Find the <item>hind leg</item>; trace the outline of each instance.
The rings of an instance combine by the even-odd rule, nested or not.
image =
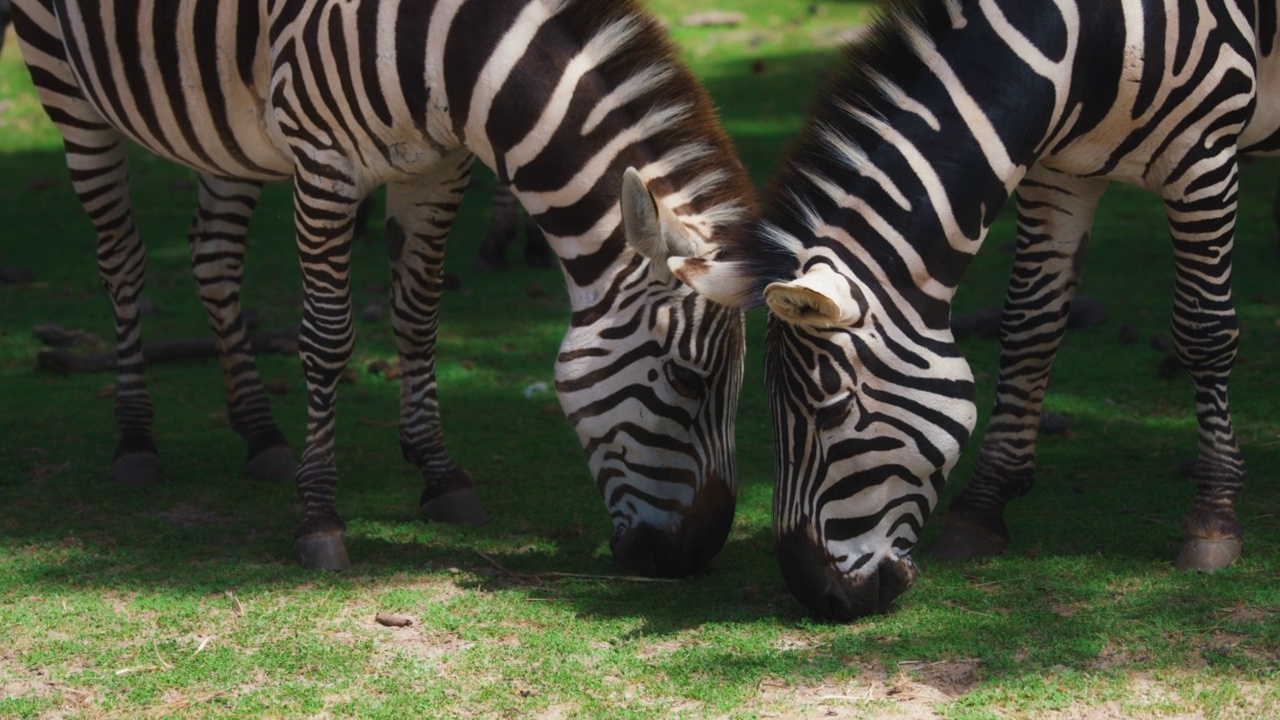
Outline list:
[[[1071,301],[1080,279],[1084,254],[1096,206],[1106,187],[1106,181],[1081,179],[1056,173],[1036,166],[1018,188],[1018,251],[1001,320],[1001,355],[996,404],[986,429],[970,481],[947,509],[943,527],[930,552],[935,557],[964,561],[1003,552],[1010,538],[1002,513],[1008,502],[1028,492],[1033,484],[1038,426],[1053,359],[1064,336]]]
[[[262,480],[293,480],[297,470],[292,451],[274,420],[250,345],[240,303],[240,293],[247,227],[259,197],[261,183],[231,180],[201,173],[199,187],[199,205],[188,234],[194,274],[219,353],[231,426],[249,444],[245,469],[252,477]]]
[[[470,476],[457,466],[445,448],[438,401],[435,365],[435,350],[445,242],[467,183],[473,156],[464,150],[443,158],[435,173],[407,182],[387,186],[387,229],[392,281],[391,286],[392,323],[395,330],[401,370],[401,401],[400,442],[405,458],[421,470],[426,485],[419,504],[424,519],[473,525],[487,522],[488,517],[475,494]]]
[[[124,139],[80,93],[75,76],[62,56],[48,52],[62,48],[61,40],[48,36],[42,28],[56,26],[50,7],[40,3],[14,7],[14,24],[42,104],[64,139],[65,156],[73,187],[97,234],[97,268],[112,303],[116,334],[118,371],[115,416],[120,435],[113,462],[113,477],[120,485],[143,486],[161,479],[158,454],[151,430],[154,409],[145,383],[138,300],[143,288],[146,259],[145,250],[137,229],[129,195],[129,174]]]
[[[153,407],[145,379],[138,300],[143,290],[146,261],[146,253],[137,229],[129,198],[129,181],[124,138],[109,128],[103,127],[94,133],[82,128],[73,134],[63,131],[67,141],[67,158],[75,190],[91,219],[98,236],[97,259],[98,271],[111,300],[116,332],[118,375],[114,412],[120,436],[113,460],[113,476],[117,483],[128,486],[144,486],[160,480],[158,452],[152,434]]]

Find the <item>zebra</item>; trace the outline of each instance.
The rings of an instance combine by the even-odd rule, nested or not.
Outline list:
[[[764,366],[776,441],[775,548],[784,576],[796,597],[816,613],[841,621],[885,609],[911,585],[918,572],[909,554],[976,422],[974,378],[948,327],[952,300],[966,268],[1001,208],[1017,189],[1018,256],[1003,316],[1003,349],[995,410],[971,481],[950,507],[937,554],[964,558],[999,551],[1008,543],[1002,507],[1032,485],[1037,424],[1049,371],[1080,274],[1095,206],[1110,180],[1144,185],[1164,198],[1176,267],[1172,322],[1174,345],[1194,388],[1198,431],[1194,505],[1185,520],[1178,568],[1212,571],[1232,563],[1243,547],[1233,502],[1244,480],[1244,465],[1228,412],[1227,382],[1239,339],[1230,286],[1238,153],[1275,154],[1280,148],[1280,111],[1262,100],[1279,74],[1277,2],[1202,5],[1090,0],[888,0],[866,41],[851,47],[771,188],[761,218],[746,240],[697,255],[666,259],[675,275],[708,297],[732,307],[769,306]]]
[[[151,433],[152,405],[144,383],[137,304],[146,259],[129,204],[125,138],[199,171],[199,204],[189,234],[195,277],[220,349],[232,425],[249,442],[249,473],[269,477],[293,472],[292,453],[271,415],[248,347],[239,302],[246,227],[264,181],[291,179],[305,297],[299,352],[308,387],[308,433],[295,478],[306,510],[294,546],[305,567],[338,570],[351,566],[336,497],[334,400],[353,342],[349,272],[353,218],[363,196],[385,184],[393,325],[402,369],[399,436],[403,455],[423,474],[422,515],[429,520],[479,524],[488,519],[470,480],[445,449],[438,408],[434,356],[444,242],[477,156],[512,191],[546,234],[561,262],[573,312],[555,364],[555,386],[613,522],[612,549],[616,559],[637,572],[682,576],[704,565],[724,545],[737,500],[733,429],[744,356],[743,314],[701,299],[675,280],[668,268],[630,250],[627,240],[688,255],[714,240],[743,234],[755,216],[751,187],[705,92],[683,66],[658,23],[632,0],[300,0],[222,2],[112,0],[14,0],[14,24],[41,103],[63,135],[73,185],[98,234],[98,266],[115,310],[119,360],[117,482],[142,485],[158,478],[158,455]]]

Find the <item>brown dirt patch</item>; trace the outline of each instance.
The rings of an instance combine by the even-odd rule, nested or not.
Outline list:
[[[412,620],[414,624],[404,627],[387,627],[378,624],[371,618],[364,624],[378,641],[378,651],[381,656],[390,657],[407,655],[416,659],[433,663],[447,662],[452,657],[475,645],[455,633],[423,626],[419,619],[413,616],[397,613],[398,616]]]

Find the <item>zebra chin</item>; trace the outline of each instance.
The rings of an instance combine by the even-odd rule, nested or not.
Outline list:
[[[733,490],[727,483],[717,482],[710,484],[699,493],[692,507],[675,523],[660,527],[644,520],[624,521],[616,526],[609,544],[615,560],[636,574],[663,577],[684,577],[701,570],[722,548],[730,530],[735,512],[736,500]]]
[[[789,532],[778,540],[776,547],[777,558],[788,587],[799,601],[818,615],[837,622],[847,622],[866,615],[888,612],[893,602],[913,585],[917,572],[909,557],[884,559],[876,568],[867,568],[865,573],[850,575],[840,571],[835,562],[822,544],[813,540],[805,530],[798,529]]]

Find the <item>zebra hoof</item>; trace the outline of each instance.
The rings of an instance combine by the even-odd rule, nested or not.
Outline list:
[[[472,488],[463,488],[444,493],[429,499],[424,497],[420,505],[423,520],[455,524],[477,526],[487,523],[489,518]]]
[[[935,559],[951,561],[966,562],[984,557],[1002,555],[1007,545],[1007,540],[1003,539],[987,530],[969,525],[947,524],[942,527],[936,540],[927,553]]]
[[[1176,569],[1211,572],[1228,567],[1241,555],[1242,541],[1238,538],[1209,539],[1195,538],[1186,538],[1183,543],[1176,562]]]
[[[298,467],[291,449],[286,446],[276,446],[264,450],[248,460],[245,465],[246,472],[255,480],[270,482],[281,482],[290,481],[295,478]]]
[[[116,458],[113,463],[113,477],[116,483],[123,486],[133,488],[140,488],[158,483],[161,478],[159,459],[156,454],[148,453],[127,453]]]
[[[295,548],[301,564],[308,569],[320,570],[341,571],[349,569],[351,565],[345,544],[345,531],[322,531],[295,539]]]

